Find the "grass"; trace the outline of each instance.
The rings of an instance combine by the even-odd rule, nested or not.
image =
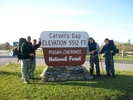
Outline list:
[[[21,72],[20,74],[21,69],[19,64],[8,64],[10,65],[0,67],[0,100],[129,100],[127,99],[132,100],[133,98],[133,71],[123,71],[117,70],[116,73],[117,78],[103,78],[103,76],[100,78],[95,77],[94,79],[86,81],[75,81],[57,82],[46,82],[44,83],[40,82],[40,75],[44,69],[46,67],[42,66],[37,66],[36,70],[35,71],[35,81],[30,80],[30,84],[27,85],[22,82],[21,79]]]
[[[43,52],[36,52],[36,55],[39,56],[43,56]]]

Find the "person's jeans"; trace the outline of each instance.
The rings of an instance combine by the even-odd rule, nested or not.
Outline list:
[[[28,76],[27,78],[29,72],[30,64],[30,59],[22,59],[21,62],[21,68],[22,78],[25,82],[26,81],[28,80]]]
[[[90,66],[91,66],[90,70],[90,74],[93,75],[94,67],[94,62],[96,66],[96,71],[97,75],[101,75],[100,74],[99,61],[98,55],[96,56],[90,56]]]
[[[31,72],[30,75],[32,79],[34,76],[34,72],[36,68],[36,58],[34,56],[31,60]]]
[[[113,76],[114,74],[115,76],[114,63],[114,59],[112,58],[105,58],[106,71],[107,75],[110,75],[110,70]]]

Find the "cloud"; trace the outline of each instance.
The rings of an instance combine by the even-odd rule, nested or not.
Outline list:
[[[87,14],[91,11],[82,11],[69,9],[47,9],[43,11],[48,14],[55,14],[68,15],[80,15]]]
[[[21,14],[19,15],[25,14],[30,15],[28,14],[33,15],[56,15],[54,14],[61,15],[81,15],[90,13],[90,11],[86,10],[81,10],[67,9],[43,9],[39,8],[33,9],[19,8],[20,9],[10,8],[12,9],[8,9],[0,10],[0,12],[3,14],[8,14],[6,13],[11,14]]]

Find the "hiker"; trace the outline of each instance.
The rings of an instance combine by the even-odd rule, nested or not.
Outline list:
[[[30,78],[32,78],[33,80],[34,76],[34,72],[36,68],[36,52],[37,48],[39,48],[41,44],[41,39],[39,38],[38,44],[36,40],[37,39],[33,39],[32,41],[32,45],[33,49],[34,57],[31,58],[31,69]]]
[[[21,52],[23,56],[23,58],[21,60],[21,66],[22,78],[22,82],[23,80],[25,84],[29,84],[28,76],[29,74],[29,70],[31,66],[30,58],[33,57],[34,57],[34,55],[32,45],[30,41],[31,41],[31,37],[29,36],[28,36],[25,42],[25,43],[22,44],[21,48]]]
[[[111,41],[107,38],[105,38],[104,43],[105,41],[105,45],[103,47],[101,51],[99,51],[99,54],[105,53],[105,58],[106,72],[106,77],[109,77],[110,75],[110,71],[111,69],[112,77],[115,78],[116,78],[115,73],[114,66],[114,62],[113,55],[115,55],[115,47],[108,41]]]
[[[88,51],[87,49],[88,53],[89,55],[90,53],[90,74],[93,75],[94,68],[94,64],[95,62],[96,69],[96,73],[99,78],[100,76],[100,72],[99,63],[99,59],[98,55],[99,47],[98,45],[92,37],[90,37],[88,43]]]

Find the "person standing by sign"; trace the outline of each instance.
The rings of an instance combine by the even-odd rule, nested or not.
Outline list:
[[[23,56],[23,59],[21,59],[21,65],[22,79],[23,80],[25,84],[29,84],[28,76],[29,74],[29,70],[31,66],[30,58],[33,57],[34,57],[34,55],[32,45],[30,41],[31,41],[31,37],[29,36],[28,36],[25,42],[25,43],[22,44],[21,48],[21,52]]]
[[[96,73],[99,78],[100,76],[100,71],[99,64],[99,60],[98,56],[99,46],[98,45],[92,37],[89,38],[88,47],[88,51],[87,49],[88,53],[89,55],[90,53],[90,74],[93,75],[94,67],[94,62],[96,66]]]
[[[34,72],[36,68],[36,52],[37,48],[39,48],[41,44],[41,39],[39,38],[38,44],[36,40],[37,39],[33,39],[32,41],[32,45],[33,49],[34,57],[31,58],[31,69],[30,78],[33,78],[34,76]]]
[[[106,77],[109,77],[110,75],[110,71],[111,69],[112,77],[115,78],[116,78],[114,68],[114,62],[113,55],[115,55],[115,48],[112,44],[111,46],[111,43],[110,43],[108,38],[107,38],[104,40],[105,44],[102,49],[103,50],[99,51],[99,54],[105,53],[105,58],[106,70],[106,74],[107,72]]]

